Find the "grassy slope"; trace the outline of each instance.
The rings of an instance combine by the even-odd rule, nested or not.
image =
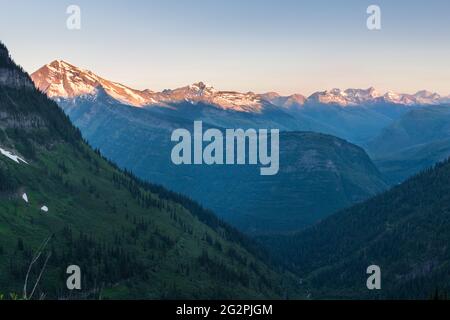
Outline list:
[[[6,291],[19,289],[25,273],[19,273],[17,279],[8,271],[10,260],[19,269],[24,271],[29,259],[27,248],[34,249],[50,234],[56,234],[51,246],[58,255],[64,255],[71,248],[65,234],[70,227],[75,239],[80,232],[92,238],[95,243],[120,248],[132,255],[138,266],[127,271],[137,281],[132,281],[128,290],[124,285],[105,291],[115,297],[134,297],[133,290],[138,297],[152,298],[168,296],[183,297],[210,297],[215,295],[233,297],[277,297],[276,291],[264,286],[264,282],[272,282],[275,276],[268,268],[255,259],[239,245],[224,238],[216,231],[202,223],[181,206],[171,201],[159,201],[162,209],[151,206],[147,209],[134,199],[126,188],[113,183],[113,175],[118,175],[130,183],[130,178],[120,173],[87,148],[83,147],[85,154],[81,155],[66,144],[59,144],[51,151],[41,152],[31,165],[17,164],[6,158],[1,158],[0,164],[18,183],[19,189],[27,193],[30,203],[26,204],[17,194],[3,195],[0,204],[0,245],[3,249],[0,258],[0,286]],[[122,282],[121,276],[102,279],[102,264],[81,253],[80,267],[93,281]],[[65,284],[59,276],[66,264],[54,265],[50,260],[50,293]],[[217,271],[213,265],[210,269],[199,260],[203,252],[207,252],[210,259],[222,264]],[[77,254],[67,258],[67,265],[78,264]],[[47,215],[38,209],[45,204],[51,209]],[[25,250],[18,250],[19,239],[23,239]],[[259,273],[250,270],[249,265],[254,265]],[[93,283],[85,283],[88,288],[94,289]],[[229,279],[223,275],[227,270],[231,274]],[[110,258],[110,263],[120,263]],[[156,200],[156,195],[147,193]]]

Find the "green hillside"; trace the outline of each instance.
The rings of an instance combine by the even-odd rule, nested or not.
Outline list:
[[[315,226],[294,236],[266,238],[262,239],[284,263],[305,280],[305,292],[309,292],[312,298],[387,298],[428,299],[438,291],[441,295],[450,293],[450,162],[446,161],[430,169],[383,194],[332,216]],[[373,264],[380,266],[382,273],[382,291],[369,291],[366,287],[366,268]]]
[[[32,270],[29,286],[33,285],[47,257],[48,262],[33,299],[43,295],[47,298],[147,298],[280,298],[293,292],[284,285],[287,278],[276,273],[263,261],[264,255],[246,238],[219,220],[211,213],[188,199],[159,187],[142,182],[108,162],[83,142],[80,135],[57,105],[29,86],[30,78],[10,61],[5,47],[0,44],[0,111],[0,148],[24,159],[27,163],[17,162],[0,153],[0,293],[21,292],[30,262],[45,239],[51,238]],[[80,265],[82,273],[82,292],[69,292],[66,287],[66,268],[71,264]],[[28,196],[28,203],[21,198],[24,193]],[[48,207],[48,213],[41,210],[42,206]]]

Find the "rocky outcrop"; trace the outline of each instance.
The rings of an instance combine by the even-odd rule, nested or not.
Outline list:
[[[34,85],[29,75],[25,72],[13,62],[6,47],[0,42],[0,86],[4,86],[12,88],[23,88],[34,89]]]
[[[4,68],[0,68],[0,86],[4,86],[14,88],[23,88],[34,89],[34,85],[33,83],[27,75],[19,71],[12,69]]]

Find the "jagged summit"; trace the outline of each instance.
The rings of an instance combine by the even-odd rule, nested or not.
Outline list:
[[[275,106],[289,109],[301,107],[305,104],[324,104],[337,105],[343,107],[377,103],[382,102],[405,105],[432,105],[447,102],[449,98],[443,98],[437,94],[424,90],[420,91],[415,94],[406,94],[391,92],[383,94],[372,87],[365,89],[347,89],[343,90],[335,88],[330,90],[315,93],[308,97],[298,94],[283,96],[275,92],[270,92],[262,94],[258,94],[251,92],[221,91],[200,81],[184,87],[156,92],[148,89],[144,90],[136,90],[116,82],[107,80],[88,70],[80,68],[63,60],[55,60],[41,68],[31,75],[36,87],[52,98],[60,98],[69,99],[86,95],[95,95],[101,87],[108,95],[122,103],[138,107],[147,106],[163,106],[187,101],[195,104],[201,102],[215,106],[221,109],[245,112],[258,112],[264,107],[264,103],[267,102]]]
[[[107,80],[99,76],[88,70],[74,66],[74,65],[63,60],[55,60],[36,71],[31,76],[37,88],[52,98],[60,98],[69,99],[81,96],[96,94],[101,87],[108,95],[121,102],[136,107],[156,105],[164,105],[186,101],[194,103],[202,102],[214,105],[224,109],[231,109],[239,111],[258,111],[262,106],[261,100],[259,96],[251,92],[245,93],[226,91],[218,91],[202,82],[197,82],[185,87],[174,89],[168,89],[161,92],[155,92],[149,89],[141,91],[133,89],[118,83]]]
[[[132,89],[121,84],[110,81],[100,77],[88,70],[77,67],[63,60],[56,60],[39,69],[31,76],[37,88],[45,93],[52,98],[72,98],[85,95],[91,95],[96,93],[99,87],[103,88],[107,93],[115,99],[121,102],[132,105],[137,106],[143,105],[147,103],[149,93],[142,91]]]
[[[383,97],[384,100],[388,102],[406,105],[431,105],[440,103],[445,102],[445,99],[438,94],[429,91],[423,90],[413,94],[400,94],[390,91],[386,93]]]
[[[309,103],[328,104],[343,106],[355,106],[383,102],[409,106],[410,105],[433,105],[445,102],[443,98],[439,94],[430,92],[425,90],[417,92],[416,94],[406,94],[389,91],[383,95],[374,88],[372,87],[366,89],[350,89],[342,90],[337,88],[326,91],[313,93],[307,100]]]
[[[371,87],[367,89],[349,89],[343,90],[336,88],[328,91],[316,92],[307,99],[311,102],[326,104],[335,104],[343,106],[361,105],[370,102],[375,101],[382,96],[375,88]]]

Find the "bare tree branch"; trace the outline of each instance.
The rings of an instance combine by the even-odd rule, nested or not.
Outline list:
[[[50,236],[42,242],[31,262],[29,265],[26,275],[24,285],[23,291],[23,295],[24,301],[28,299],[27,289],[28,281],[33,265],[38,261],[41,256],[43,251],[46,247],[52,236]],[[49,258],[48,256],[47,258],[44,267],[44,269]],[[33,292],[36,287],[37,283],[36,283],[34,287]],[[41,272],[40,276],[41,276],[43,271],[42,269]],[[40,277],[39,278],[40,281]]]
[[[29,298],[29,299],[33,299],[32,298],[37,287],[44,272],[49,259],[50,259],[51,255],[51,253],[50,252],[47,256],[43,266],[37,279],[34,286]]]

